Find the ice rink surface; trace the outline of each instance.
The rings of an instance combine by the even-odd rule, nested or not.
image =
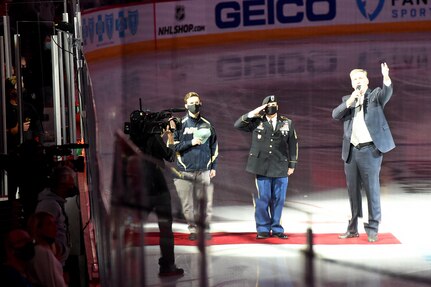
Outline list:
[[[431,229],[428,224],[431,214],[431,33],[392,34],[372,35],[310,38],[297,40],[273,40],[165,51],[149,52],[96,62],[89,64],[94,90],[98,126],[99,148],[104,196],[109,203],[112,166],[114,135],[128,119],[131,112],[138,109],[141,98],[143,108],[156,112],[164,109],[184,107],[183,98],[188,91],[198,92],[203,100],[202,114],[211,121],[217,132],[219,144],[219,161],[215,185],[213,232],[255,232],[252,197],[255,192],[254,177],[244,170],[252,135],[234,129],[233,124],[237,118],[260,105],[264,97],[275,94],[278,99],[279,113],[293,119],[299,140],[299,162],[295,173],[290,177],[283,220],[286,233],[305,232],[309,227],[316,233],[344,233],[350,212],[341,157],[342,125],[331,117],[332,109],[341,102],[341,97],[352,92],[349,73],[354,68],[367,69],[371,88],[382,86],[380,63],[384,61],[388,64],[394,88],[394,95],[385,110],[397,147],[384,156],[381,175],[382,221],[380,231],[392,233],[402,243],[393,245],[314,245],[316,255],[313,270],[306,269],[304,252],[307,246],[250,244],[207,246],[207,286],[431,286]],[[159,251],[157,246],[147,247],[146,286],[203,286],[200,278],[201,254],[196,246],[175,246],[177,265],[185,269],[185,276],[176,280],[163,280],[157,277]],[[186,232],[184,221],[177,219],[173,231]],[[172,189],[174,213],[178,212],[178,198]],[[147,228],[158,230],[150,221]]]

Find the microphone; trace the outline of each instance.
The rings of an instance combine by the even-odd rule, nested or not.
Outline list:
[[[361,88],[361,85],[357,85],[355,89],[355,90],[359,92]],[[354,101],[354,105],[356,106],[358,102],[359,99],[357,97]]]

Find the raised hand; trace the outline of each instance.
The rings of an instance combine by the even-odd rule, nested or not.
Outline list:
[[[386,63],[384,62],[385,63],[381,63],[381,70],[382,74],[384,77],[388,77],[389,75],[389,69]]]
[[[262,114],[259,114],[264,110],[267,105],[268,104],[263,104],[265,105],[260,106],[253,110],[248,113],[249,117],[258,117]]]

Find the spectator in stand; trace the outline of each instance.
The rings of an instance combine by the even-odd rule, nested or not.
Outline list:
[[[69,255],[70,247],[69,221],[65,209],[66,198],[71,197],[78,194],[78,189],[75,183],[75,174],[74,170],[66,166],[55,167],[50,179],[50,186],[41,192],[38,197],[38,203],[36,207],[36,213],[43,211],[49,213],[54,216],[57,227],[57,234],[55,240],[56,250],[56,254],[63,266],[64,266]]]
[[[6,170],[8,174],[9,183],[12,187],[11,180],[13,184],[12,190],[16,191],[19,186],[19,202],[22,207],[23,212],[21,226],[25,225],[28,221],[29,218],[35,211],[38,199],[38,194],[47,186],[47,179],[51,169],[49,160],[42,145],[34,140],[26,140],[18,148],[16,154],[2,156],[0,168]]]
[[[25,140],[33,139],[37,141],[40,141],[43,134],[42,126],[36,110],[32,105],[22,100],[22,125],[23,139],[20,138],[19,117],[19,102],[15,79],[12,77],[7,79],[6,80],[5,87],[6,95],[8,96],[8,100],[6,104],[6,125],[8,154],[12,154],[15,153],[19,145]]]
[[[22,131],[23,137],[20,136],[19,119],[20,112],[19,111],[19,104],[15,78],[12,77],[5,80],[5,89],[8,100],[6,103],[6,121],[7,143],[7,151],[8,155],[15,156],[18,154],[19,146],[26,140],[33,140],[40,141],[42,133],[42,126],[36,111],[33,106],[23,101],[21,106],[22,126]],[[8,177],[8,200],[11,202],[16,200],[17,196],[18,187],[23,177],[24,172],[18,168],[19,169],[9,170]],[[33,208],[26,208],[25,211],[33,212]],[[26,221],[28,212],[24,216]],[[28,202],[32,202],[33,200],[27,201]]]
[[[55,240],[57,233],[57,228],[55,218],[50,214],[46,212],[39,212],[32,215],[29,220],[29,228],[31,236],[35,239],[35,257],[30,261],[29,270],[28,272],[30,280],[35,286],[54,287],[63,287],[67,286],[64,280],[62,264],[55,255],[56,252],[55,247]]]
[[[7,97],[6,110],[6,120],[7,142],[8,154],[14,153],[21,142],[20,141],[19,117],[18,96],[16,86],[16,79],[12,78],[7,78],[5,85],[5,89]],[[22,129],[24,137],[29,130],[30,126],[31,118],[24,118],[23,121]]]
[[[2,286],[15,287],[30,287],[34,286],[30,282],[27,277],[26,267],[29,261],[34,257],[35,251],[33,242],[28,232],[22,229],[16,229],[9,232],[5,237],[4,248],[5,246],[6,259],[0,268],[0,278]]]

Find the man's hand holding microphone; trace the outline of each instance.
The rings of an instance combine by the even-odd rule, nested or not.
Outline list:
[[[355,89],[352,93],[348,100],[346,102],[347,107],[352,107],[356,106],[357,100],[358,102],[363,94],[361,90],[361,85],[357,85]]]

